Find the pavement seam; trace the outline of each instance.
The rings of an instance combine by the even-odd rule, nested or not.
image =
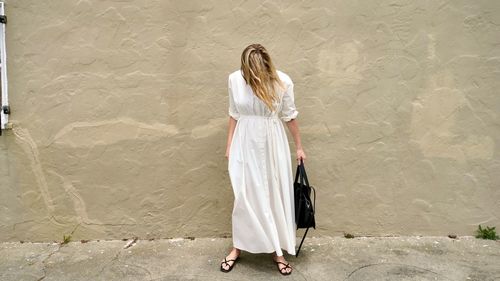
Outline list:
[[[42,269],[43,273],[43,276],[36,280],[39,281],[43,280],[46,276],[47,275],[46,268],[46,263],[49,258],[50,258],[61,249],[62,245],[63,244],[59,244],[59,245],[56,250],[51,252],[43,261],[42,259],[42,265],[43,265]]]
[[[420,267],[418,266],[401,263],[385,262],[381,262],[383,263],[376,263],[366,264],[358,267],[354,270],[349,273],[344,280],[345,281],[349,279],[351,275],[355,273],[357,271],[363,268],[379,265],[388,265],[386,264],[394,265],[398,265],[416,268],[421,269],[419,270],[430,272],[438,276],[446,279],[447,280],[454,281],[441,274],[426,268]]]
[[[38,279],[36,280],[39,281],[40,281],[46,278],[47,273],[46,270],[46,261],[54,254],[60,251],[61,247],[65,245],[65,243],[64,242],[60,242],[59,244],[58,242],[58,248],[47,256],[42,262],[43,267],[42,268],[44,275]],[[69,235],[71,237],[74,233],[76,230],[81,224],[77,224],[73,229]],[[54,216],[50,217],[55,219],[55,217]]]
[[[111,260],[103,266],[103,268],[99,271],[95,277],[99,277],[109,265],[113,263],[118,260],[121,253],[121,251],[120,249]]]

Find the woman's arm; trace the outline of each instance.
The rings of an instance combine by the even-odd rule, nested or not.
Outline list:
[[[229,154],[230,147],[232,140],[233,136],[235,127],[237,122],[234,118],[230,116],[229,119],[228,133],[227,140],[226,151],[225,156],[227,160],[229,156]]]
[[[286,123],[289,130],[293,137],[296,149],[297,156],[296,159],[299,165],[301,158],[304,163],[305,163],[306,156],[303,150],[299,131],[298,123],[296,118],[295,118],[287,122],[286,122]]]

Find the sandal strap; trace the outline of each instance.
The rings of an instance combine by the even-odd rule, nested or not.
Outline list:
[[[236,259],[229,259],[229,260],[225,258],[223,259],[226,260],[221,262],[224,263],[230,266],[231,266],[229,263],[229,261],[236,261]],[[234,266],[234,263],[233,264]]]
[[[283,266],[285,267],[279,268],[279,264],[278,267],[279,271],[282,273],[287,273],[287,274],[291,273],[291,271],[289,272],[286,271],[286,269],[289,268],[293,270],[293,269],[290,265],[290,263],[286,263],[286,264],[282,262],[278,261],[275,263],[280,263],[286,266]],[[283,271],[284,269],[285,271]]]
[[[286,264],[282,262],[278,261],[276,262],[278,263],[280,263],[286,266],[282,268],[285,268],[290,267],[291,269],[290,264],[291,263],[286,263]]]

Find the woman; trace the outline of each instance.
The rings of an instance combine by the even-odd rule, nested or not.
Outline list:
[[[291,255],[295,255],[296,226],[294,214],[293,179],[290,150],[285,129],[281,121],[285,121],[294,139],[298,161],[305,161],[306,156],[302,148],[296,119],[298,112],[294,103],[293,83],[290,77],[282,71],[276,70],[267,50],[261,44],[252,44],[245,48],[241,56],[241,68],[228,76],[229,108],[229,129],[226,153],[229,175],[235,198],[232,215],[233,249],[221,263],[221,271],[228,272],[232,269],[242,250],[254,253],[273,253],[273,259],[282,275],[292,274],[292,267],[284,258],[282,248]]]

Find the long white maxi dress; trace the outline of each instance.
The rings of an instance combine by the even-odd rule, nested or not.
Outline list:
[[[232,216],[233,247],[253,253],[270,253],[275,251],[279,257],[283,254],[282,249],[286,250],[290,255],[295,255],[296,237],[296,225],[294,211],[293,177],[290,148],[284,126],[282,121],[288,121],[297,117],[298,113],[294,103],[293,83],[290,77],[282,71],[277,70],[278,75],[285,85],[287,89],[280,93],[280,100],[275,111],[271,112],[264,102],[254,95],[252,88],[246,84],[240,69],[230,74],[228,78],[229,106],[229,115],[237,120],[236,126],[229,150],[228,165],[228,171],[235,198]]]

